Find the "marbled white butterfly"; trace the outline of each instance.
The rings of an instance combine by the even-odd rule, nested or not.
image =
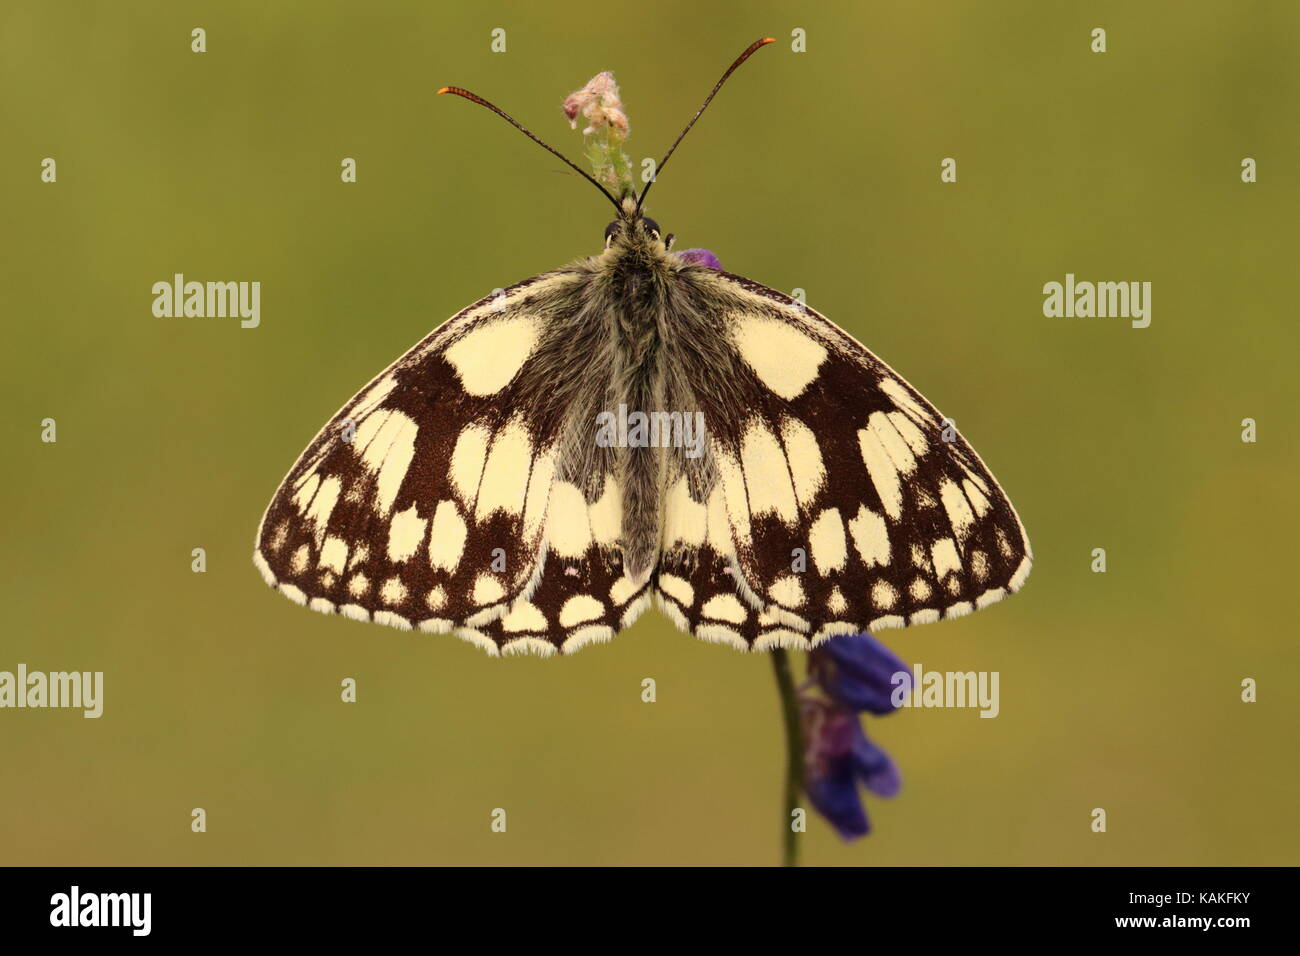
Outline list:
[[[980,458],[921,394],[831,321],[783,293],[671,251],[673,239],[640,212],[647,192],[616,197],[579,168],[618,209],[601,253],[517,284],[466,308],[416,345],[350,400],[309,445],[273,497],[258,532],[254,561],[269,584],[310,609],[404,628],[459,635],[490,652],[567,653],[628,627],[653,599],[684,631],[741,649],[809,648],[833,635],[960,617],[1019,589],[1030,571],[1030,546],[1016,512]],[[680,413],[704,415],[703,446],[637,441],[596,441],[597,426],[617,409],[643,412],[635,427],[680,431]],[[659,171],[730,74],[767,40],[761,40],[733,63],[658,166]],[[560,155],[490,103],[457,88],[446,88],[498,113],[554,154]]]

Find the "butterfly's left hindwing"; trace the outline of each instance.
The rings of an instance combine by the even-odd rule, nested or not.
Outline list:
[[[664,551],[655,590],[671,616],[700,637],[744,647],[809,646],[831,636],[959,617],[1019,589],[1030,570],[1030,547],[1015,510],[978,456],[932,405],[892,370],[828,320],[782,294],[742,278],[717,272],[696,277],[734,354],[726,374],[731,397],[704,410],[718,481],[706,502],[685,494],[667,495]],[[710,394],[703,382],[692,384],[696,395]]]

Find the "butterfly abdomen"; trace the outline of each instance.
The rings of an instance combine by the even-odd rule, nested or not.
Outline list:
[[[669,305],[668,289],[669,271],[665,259],[635,242],[620,249],[607,258],[603,274],[597,280],[602,289],[605,311],[615,343],[610,379],[611,413],[619,409],[646,414],[667,410],[663,375],[665,318]],[[629,440],[617,453],[622,487],[622,532],[624,573],[635,582],[647,580],[658,559],[665,450],[641,440]]]

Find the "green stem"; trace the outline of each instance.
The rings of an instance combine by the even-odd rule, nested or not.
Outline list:
[[[789,659],[784,649],[778,648],[771,652],[782,707],[786,734],[787,758],[784,798],[783,866],[794,867],[798,865],[797,834],[793,828],[793,812],[797,808],[804,777],[803,754],[804,747],[797,696]]]

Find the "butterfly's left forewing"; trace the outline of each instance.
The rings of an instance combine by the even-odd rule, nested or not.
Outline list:
[[[977,455],[925,398],[835,324],[785,295],[734,275],[715,273],[701,279],[728,348],[736,354],[727,377],[733,400],[706,410],[710,449],[719,479],[707,500],[670,492],[665,505],[665,550],[655,588],[669,615],[701,637],[745,647],[809,646],[836,634],[923,623],[963,615],[1020,588],[1030,569],[1030,549],[1023,527],[1001,488]],[[705,383],[695,384],[696,394],[708,394]]]

